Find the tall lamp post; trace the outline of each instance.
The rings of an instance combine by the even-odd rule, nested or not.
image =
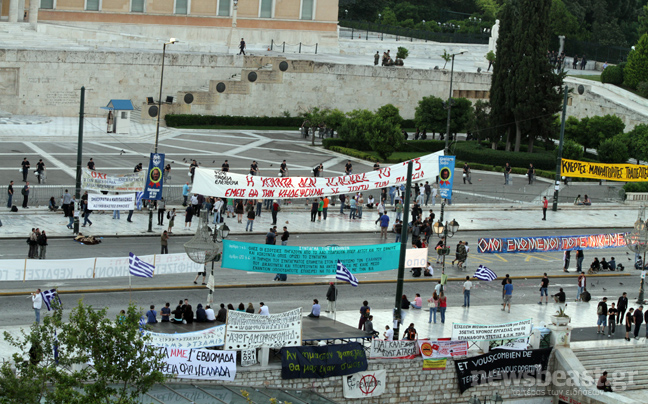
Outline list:
[[[161,109],[162,99],[163,83],[166,46],[180,41],[172,37],[169,42],[165,42],[163,46],[163,53],[161,67],[161,75],[159,93],[158,105],[157,118],[155,139],[154,150],[157,155],[158,149],[159,132],[160,124]],[[149,213],[148,232],[153,232],[152,226],[153,218],[153,206],[149,203]]]
[[[561,179],[561,163],[564,140],[565,124],[566,118],[566,114],[568,99],[568,87],[569,86],[565,85],[564,92],[564,99],[562,111],[562,115],[560,132],[559,145],[557,157],[556,170],[555,184],[552,208],[552,211],[557,211],[560,181]]]
[[[383,39],[383,33],[381,17],[382,17],[381,13],[378,14],[379,20],[379,27],[381,35],[381,42]]]
[[[633,231],[627,233],[624,237],[627,247],[636,254],[643,255],[642,260],[642,266],[645,266],[646,251],[648,250],[648,224],[644,218],[646,206],[642,206],[639,212],[637,221],[635,222]],[[643,304],[644,300],[644,284],[645,280],[642,276],[640,283],[639,295],[636,303]]]
[[[462,52],[456,53],[451,55],[452,60],[451,62],[451,66],[450,85],[448,101],[446,107],[448,109],[447,122],[447,127],[445,140],[444,155],[449,155],[449,141],[450,131],[451,115],[451,111],[453,100],[452,96],[453,76],[454,62],[455,56],[465,53],[465,51],[460,51]]]
[[[441,212],[439,220],[433,226],[432,230],[437,236],[443,240],[443,254],[442,269],[444,273],[445,267],[446,255],[450,253],[450,248],[448,247],[447,242],[448,238],[452,238],[459,229],[459,223],[454,219],[450,222],[444,222],[444,215],[445,199],[441,206]]]
[[[405,262],[407,245],[409,214],[409,208],[411,189],[413,166],[413,162],[410,160],[407,167],[407,172],[403,211],[403,219],[401,233],[401,240],[397,281],[397,286],[395,300],[395,306],[394,311],[398,318],[402,318],[401,314],[401,300],[403,289]],[[398,322],[395,322],[394,335],[398,340],[399,331]]]

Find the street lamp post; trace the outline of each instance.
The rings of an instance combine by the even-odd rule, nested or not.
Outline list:
[[[163,46],[163,51],[161,67],[161,73],[158,104],[157,118],[155,139],[154,150],[157,155],[158,149],[159,133],[161,112],[162,96],[163,86],[164,70],[166,46],[178,42],[175,38],[171,38],[169,42],[165,42]],[[148,232],[153,232],[152,226],[153,220],[153,206],[149,202],[149,211]]]
[[[624,235],[626,245],[635,255],[643,255],[641,271],[644,272],[646,252],[648,249],[648,224],[644,217],[646,207],[642,206],[639,212],[637,221],[635,222],[633,231]],[[644,284],[645,280],[643,275],[640,282],[639,295],[637,301],[638,304],[643,304],[644,300]]]
[[[464,51],[451,55],[452,60],[451,63],[450,86],[449,92],[449,96],[447,104],[448,113],[447,118],[447,127],[445,140],[444,155],[449,155],[449,139],[450,133],[451,113],[452,101],[453,103],[452,94],[453,78],[454,60],[456,55],[460,55],[466,52]]]
[[[382,17],[381,13],[378,14],[379,18],[379,27],[381,35],[381,42],[383,39],[383,35],[382,24],[381,17]]]
[[[561,163],[564,140],[565,125],[567,105],[568,101],[568,87],[569,86],[565,85],[564,92],[564,98],[561,123],[559,144],[556,167],[556,172],[554,194],[553,198],[552,211],[557,211],[558,200],[559,192],[559,188],[561,177]]]
[[[398,272],[397,279],[397,287],[395,299],[395,313],[400,320],[401,317],[401,298],[403,290],[404,274],[408,232],[409,214],[409,208],[411,189],[413,166],[411,159],[408,163],[403,211],[403,219],[401,233],[401,240]],[[396,322],[393,332],[396,338],[398,338],[399,332],[398,322]]]
[[[433,225],[433,231],[437,236],[443,240],[443,247],[442,274],[445,270],[446,255],[450,253],[450,248],[448,247],[447,242],[448,238],[452,238],[459,229],[459,223],[454,219],[450,222],[444,222],[444,215],[445,199],[441,206],[441,211],[439,221]]]

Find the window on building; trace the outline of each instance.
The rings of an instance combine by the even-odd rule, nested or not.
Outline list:
[[[89,11],[99,11],[100,7],[100,0],[86,0],[86,10]]]
[[[189,0],[175,0],[175,14],[188,14],[188,4]]]
[[[261,0],[260,13],[260,18],[272,18],[272,14],[273,0]]]
[[[311,20],[313,19],[314,7],[315,0],[302,0],[302,6],[301,19],[304,20]]]
[[[144,9],[145,0],[131,0],[131,12],[142,12],[146,11]]]
[[[41,0],[40,7],[42,9],[54,9],[54,0]]]
[[[230,16],[230,8],[231,0],[219,0],[218,5],[218,16]]]

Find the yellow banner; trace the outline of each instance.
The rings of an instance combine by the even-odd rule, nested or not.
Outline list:
[[[644,165],[622,164],[613,164],[595,163],[570,160],[563,158],[561,162],[561,175],[567,177],[592,178],[614,181],[633,182],[641,182],[648,181],[648,166]]]
[[[446,369],[447,359],[424,359],[423,362],[423,370],[441,370]]]

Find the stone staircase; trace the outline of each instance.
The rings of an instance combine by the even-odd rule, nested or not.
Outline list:
[[[642,390],[648,388],[648,352],[644,345],[632,342],[628,342],[626,347],[622,345],[603,347],[592,349],[573,349],[574,353],[588,372],[592,378],[597,381],[603,371],[607,371],[609,380],[611,381],[614,391]]]

